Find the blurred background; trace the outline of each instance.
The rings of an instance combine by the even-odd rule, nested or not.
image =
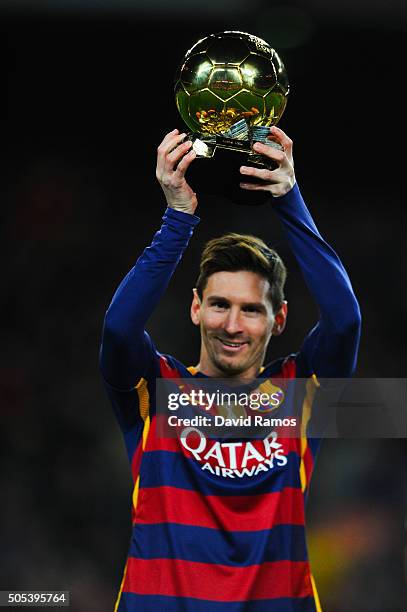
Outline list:
[[[103,316],[116,287],[158,228],[165,205],[155,177],[155,151],[166,132],[184,127],[173,102],[173,75],[185,52],[203,35],[227,29],[239,29],[263,37],[279,52],[288,72],[292,92],[280,126],[293,138],[297,180],[322,234],[339,253],[352,279],[362,309],[363,331],[357,377],[404,377],[407,308],[404,180],[405,176],[404,90],[407,5],[397,2],[299,0],[285,4],[263,0],[177,0],[0,0],[1,129],[2,170],[0,174],[2,279],[0,388],[1,408],[0,449],[0,589],[62,589],[71,591],[71,607],[75,612],[112,611],[124,564],[130,535],[131,479],[122,439],[103,389],[98,369],[98,352]],[[308,505],[308,535],[312,565],[324,609],[329,612],[401,612],[407,608],[406,485],[406,439],[363,439],[325,440],[317,465]],[[270,359],[296,350],[318,315],[275,218],[267,206],[252,208],[202,197],[199,213],[202,220],[169,288],[147,327],[159,348],[192,365],[198,361],[199,337],[189,318],[189,304],[203,242],[228,230],[251,231],[278,249],[288,266],[287,296],[290,308],[288,328],[270,347]]]

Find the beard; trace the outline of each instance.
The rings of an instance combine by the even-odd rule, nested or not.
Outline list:
[[[256,377],[262,365],[271,333],[254,338],[245,333],[242,337],[229,335],[227,337],[224,330],[208,330],[205,326],[201,324],[201,352],[203,349],[210,366],[211,376],[230,378],[234,377],[244,379]],[[220,342],[234,342],[245,343],[246,345],[242,354],[229,354],[221,348]]]
[[[252,367],[255,362],[259,358],[259,354],[251,354],[240,357],[231,355],[232,356],[224,355],[214,347],[214,337],[210,338],[207,338],[207,353],[212,363],[224,378],[236,376],[237,377],[245,372]],[[251,348],[250,343],[248,348]],[[231,338],[230,341],[234,342]],[[216,336],[218,339],[220,336]]]
[[[227,358],[223,358],[218,355],[213,355],[212,360],[217,369],[221,372],[226,376],[239,375],[251,366],[245,360],[241,362],[231,363]]]

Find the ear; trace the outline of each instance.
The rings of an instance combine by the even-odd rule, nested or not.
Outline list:
[[[288,306],[287,301],[284,301],[280,309],[275,316],[275,320],[272,332],[272,335],[277,336],[283,332],[285,328],[288,310]]]
[[[190,311],[191,318],[192,322],[196,325],[200,325],[200,316],[201,302],[196,288],[193,288],[193,298]]]

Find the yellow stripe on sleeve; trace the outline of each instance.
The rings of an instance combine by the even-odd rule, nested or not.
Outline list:
[[[147,381],[142,377],[136,387],[139,400],[139,409],[140,415],[144,422],[142,437],[142,450],[144,451],[150,427],[150,418],[149,414],[150,402],[149,394],[147,385]],[[137,507],[140,475],[136,480],[133,492],[133,505],[135,511]]]
[[[315,396],[316,390],[320,385],[315,375],[306,381],[306,393],[302,407],[301,436],[301,456],[300,471],[301,489],[303,494],[307,486],[307,475],[305,469],[304,457],[308,445],[307,442],[307,438],[306,434],[307,426],[311,417],[313,401]]]
[[[310,576],[311,580],[311,583],[315,601],[316,608],[316,612],[322,612],[322,608],[320,602],[319,596],[317,591],[314,578],[312,574]]]
[[[149,414],[150,400],[147,385],[147,381],[142,377],[135,388],[138,394],[140,415],[144,423],[142,437],[142,448],[144,452],[150,427],[150,418]],[[138,501],[139,486],[140,476],[138,475],[133,489],[132,500],[134,510],[136,510]],[[124,569],[123,576],[114,609],[114,612],[117,612],[122,593],[127,571],[127,562]]]
[[[124,570],[123,576],[120,587],[119,591],[115,604],[114,608],[114,612],[117,612],[121,596],[127,571],[127,561]]]

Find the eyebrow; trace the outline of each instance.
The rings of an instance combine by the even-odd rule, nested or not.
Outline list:
[[[244,308],[245,307],[253,307],[258,309],[263,312],[266,312],[266,308],[263,303],[259,302],[244,302],[240,305]],[[222,301],[227,303],[230,304],[230,299],[229,301],[226,297],[222,296],[210,295],[212,296],[208,296],[208,302]]]

